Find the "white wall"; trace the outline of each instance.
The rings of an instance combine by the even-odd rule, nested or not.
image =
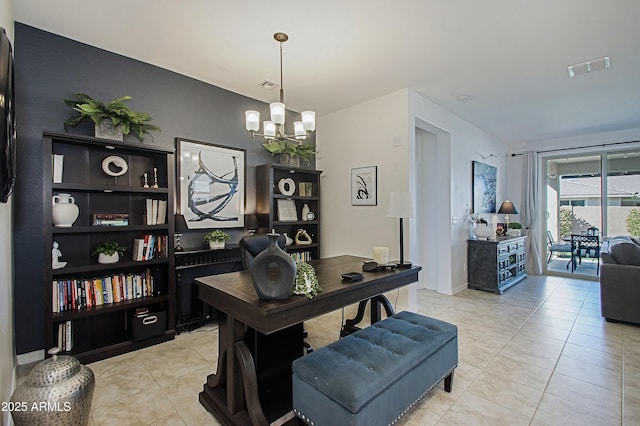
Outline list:
[[[13,265],[12,196],[7,204],[0,203],[0,232],[2,236],[0,240],[0,401],[9,401],[15,385],[15,373],[16,363],[13,334]],[[0,26],[4,28],[13,45],[13,9],[11,0],[0,0]],[[10,413],[3,410],[0,414],[0,425],[10,424]]]
[[[409,221],[404,233],[411,238],[404,256],[415,262],[422,252],[438,255],[430,264],[421,264],[430,271],[421,277],[421,285],[433,288],[433,279],[439,292],[450,294],[466,287],[466,241],[469,237],[470,225],[465,216],[465,208],[471,204],[471,162],[491,153],[497,156],[484,162],[498,167],[498,204],[503,200],[503,190],[505,147],[495,139],[413,91],[405,89],[318,118],[317,144],[318,148],[317,168],[322,170],[322,227],[323,257],[345,254],[371,257],[371,247],[378,245],[390,247],[390,258],[399,257],[399,240],[397,219],[386,218],[389,192],[410,190],[422,204],[417,206],[417,217]],[[378,165],[378,205],[374,207],[350,206],[350,168]],[[399,304],[409,308],[415,305],[414,295],[415,289],[409,288],[401,297]],[[419,160],[425,152],[436,157],[436,161]],[[420,167],[436,167],[435,173],[424,171]],[[420,149],[416,143],[436,144]],[[459,218],[458,225],[452,225],[452,215]],[[393,146],[394,139],[401,140],[401,146]],[[423,182],[426,176],[436,182]]]

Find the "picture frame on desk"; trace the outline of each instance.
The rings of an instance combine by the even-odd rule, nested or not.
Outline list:
[[[177,152],[177,184],[180,213],[184,215],[188,229],[233,228],[239,228],[244,227],[244,211],[246,192],[245,188],[246,176],[246,150],[211,143],[180,138],[176,138]]]

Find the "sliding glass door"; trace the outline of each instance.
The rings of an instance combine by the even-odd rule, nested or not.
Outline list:
[[[572,265],[571,246],[571,235],[582,235],[595,234],[602,237],[618,235],[640,235],[640,151],[628,151],[544,158],[544,163],[546,178],[546,224],[547,244],[545,248],[547,261],[547,271],[554,273],[568,273],[596,277],[597,273],[598,252],[580,250],[580,263]]]

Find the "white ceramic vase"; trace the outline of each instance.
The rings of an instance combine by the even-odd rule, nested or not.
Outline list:
[[[108,255],[104,253],[99,253],[98,256],[98,263],[102,264],[106,264],[117,263],[119,260],[119,254],[120,253],[116,252],[114,254],[110,255]]]
[[[491,230],[486,223],[478,223],[474,229],[474,234],[477,238],[479,240],[487,240],[488,238],[491,234]]]
[[[79,215],[79,209],[77,205],[75,205],[75,200],[69,193],[61,193],[53,196],[52,199],[52,217],[54,226],[63,227],[71,227],[78,217]]]

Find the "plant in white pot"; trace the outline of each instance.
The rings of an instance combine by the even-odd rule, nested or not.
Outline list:
[[[508,224],[508,228],[507,235],[510,236],[516,236],[514,237],[521,236],[521,234],[522,227],[521,223],[515,222],[511,222]]]
[[[126,247],[121,245],[117,242],[106,240],[97,246],[92,253],[92,255],[98,255],[98,263],[103,264],[115,263],[119,261],[119,256],[121,255],[126,251]]]
[[[230,236],[226,233],[220,230],[215,230],[208,233],[204,236],[203,240],[209,243],[210,249],[220,249],[225,247],[225,243],[230,240]]]

